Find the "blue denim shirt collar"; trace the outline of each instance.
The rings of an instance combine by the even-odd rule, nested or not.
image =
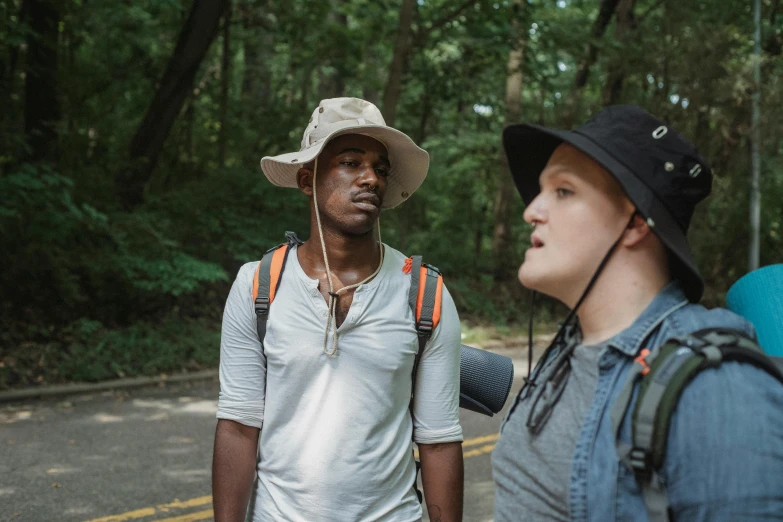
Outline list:
[[[626,355],[632,357],[636,355],[642,346],[641,346],[669,315],[673,312],[690,303],[677,281],[670,281],[659,293],[636,320],[633,324],[607,341],[609,346]]]

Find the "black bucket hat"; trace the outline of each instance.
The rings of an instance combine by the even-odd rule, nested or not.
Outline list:
[[[707,163],[692,144],[679,133],[638,106],[630,105],[619,105],[606,108],[585,124],[571,131],[551,129],[535,125],[521,124],[511,125],[504,130],[503,142],[512,176],[525,203],[529,204],[539,192],[539,177],[555,149],[562,143],[568,143],[596,161],[617,180],[628,197],[669,251],[673,276],[680,281],[687,297],[693,302],[698,302],[703,294],[704,284],[692,256],[687,240],[687,231],[696,205],[711,192],[712,174]]]

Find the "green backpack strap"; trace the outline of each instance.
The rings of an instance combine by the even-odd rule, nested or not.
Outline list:
[[[287,241],[267,251],[259,263],[255,273],[252,294],[257,322],[257,334],[262,347],[262,354],[265,358],[264,341],[269,310],[280,284],[282,273],[286,263],[288,254],[293,246],[297,246],[303,243],[294,232],[285,232]]]
[[[736,361],[748,363],[764,370],[783,383],[783,374],[754,341],[739,331],[726,329],[711,328],[698,331],[685,336],[670,339],[655,351],[642,350],[635,361],[625,385],[611,409],[612,428],[616,438],[616,447],[619,458],[637,477],[651,522],[665,522],[670,520],[668,498],[660,473],[665,460],[668,433],[671,417],[686,386],[701,371],[718,366],[724,361]],[[632,416],[632,445],[620,442],[619,431],[632,397],[634,388],[640,380],[639,390]]]

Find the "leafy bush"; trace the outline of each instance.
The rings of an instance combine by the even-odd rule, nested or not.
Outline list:
[[[82,381],[90,382],[139,375],[154,375],[196,370],[216,366],[219,360],[220,328],[216,321],[180,317],[174,313],[159,321],[141,321],[125,328],[109,329],[98,321],[87,319],[80,319],[52,336],[48,342],[25,342],[12,347],[0,358],[0,389],[16,386]]]

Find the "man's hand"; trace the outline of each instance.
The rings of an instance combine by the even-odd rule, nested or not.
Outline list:
[[[259,429],[228,420],[219,419],[217,424],[214,447],[212,473],[212,487],[214,518],[215,522],[244,522],[250,498],[256,465],[256,460]]]
[[[421,464],[422,484],[428,511],[431,522],[458,522],[462,520],[464,476],[462,446],[461,442],[453,442],[440,444],[422,444],[418,446]]]

